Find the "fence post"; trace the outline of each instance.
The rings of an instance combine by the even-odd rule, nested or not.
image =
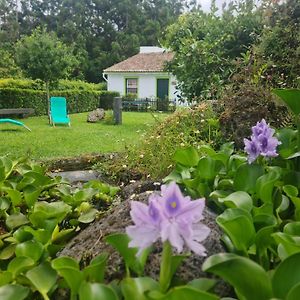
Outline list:
[[[113,104],[113,112],[114,120],[116,125],[121,125],[122,123],[122,98],[120,97],[114,97]]]

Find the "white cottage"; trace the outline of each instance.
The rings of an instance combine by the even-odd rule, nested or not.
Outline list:
[[[103,75],[104,78],[107,82],[108,91],[118,91],[122,97],[128,94],[136,94],[138,98],[158,98],[163,99],[167,98],[171,100],[175,99],[179,96],[179,92],[176,88],[176,79],[170,72],[164,72],[165,64],[173,58],[173,54],[164,50],[164,49],[157,47],[140,47],[140,52],[133,56],[104,70]]]

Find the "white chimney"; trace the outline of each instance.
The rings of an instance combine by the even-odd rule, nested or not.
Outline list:
[[[141,46],[140,49],[140,53],[157,53],[164,52],[165,50],[165,49],[155,46]]]

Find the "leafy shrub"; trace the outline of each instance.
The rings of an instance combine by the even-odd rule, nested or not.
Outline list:
[[[130,175],[139,174],[145,177],[150,176],[155,179],[164,177],[172,165],[172,158],[177,148],[181,148],[191,144],[196,146],[207,143],[217,147],[222,143],[222,137],[219,130],[218,122],[213,111],[208,103],[204,103],[192,109],[184,109],[178,110],[160,123],[158,121],[154,128],[148,132],[146,132],[142,135],[143,139],[139,144],[125,153],[116,161],[114,165],[103,166],[110,173],[114,173],[121,180],[127,180],[128,170],[130,170]],[[155,114],[152,115],[155,119]]]
[[[94,90],[98,91],[102,90],[106,90],[106,83],[97,83],[99,84],[90,83],[79,80],[59,80],[53,89],[58,90],[88,90],[86,91]],[[30,79],[24,79],[6,78],[2,78],[0,81],[0,88],[11,88],[26,89],[41,90],[45,90],[45,86],[44,82],[38,79],[34,80]]]
[[[231,86],[224,95],[220,101],[223,106],[224,111],[221,113],[220,118],[221,129],[225,137],[229,140],[233,140],[235,142],[237,149],[243,147],[243,138],[250,135],[251,126],[257,122],[264,118],[274,127],[282,127],[291,120],[285,106],[280,106],[276,101],[274,96],[265,88],[254,85],[246,82],[241,83],[237,82],[235,86]]]
[[[24,79],[7,78],[4,78],[0,79],[0,89],[4,88],[21,89],[41,90],[45,90],[45,86],[44,82],[40,80]]]
[[[118,92],[102,91],[100,95],[100,100],[99,107],[102,108],[106,110],[113,109],[113,98],[119,96],[119,94]]]

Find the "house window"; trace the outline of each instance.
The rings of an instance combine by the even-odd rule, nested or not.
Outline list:
[[[130,78],[126,79],[126,95],[129,94],[138,94],[138,79],[136,78],[131,78],[129,79]]]

